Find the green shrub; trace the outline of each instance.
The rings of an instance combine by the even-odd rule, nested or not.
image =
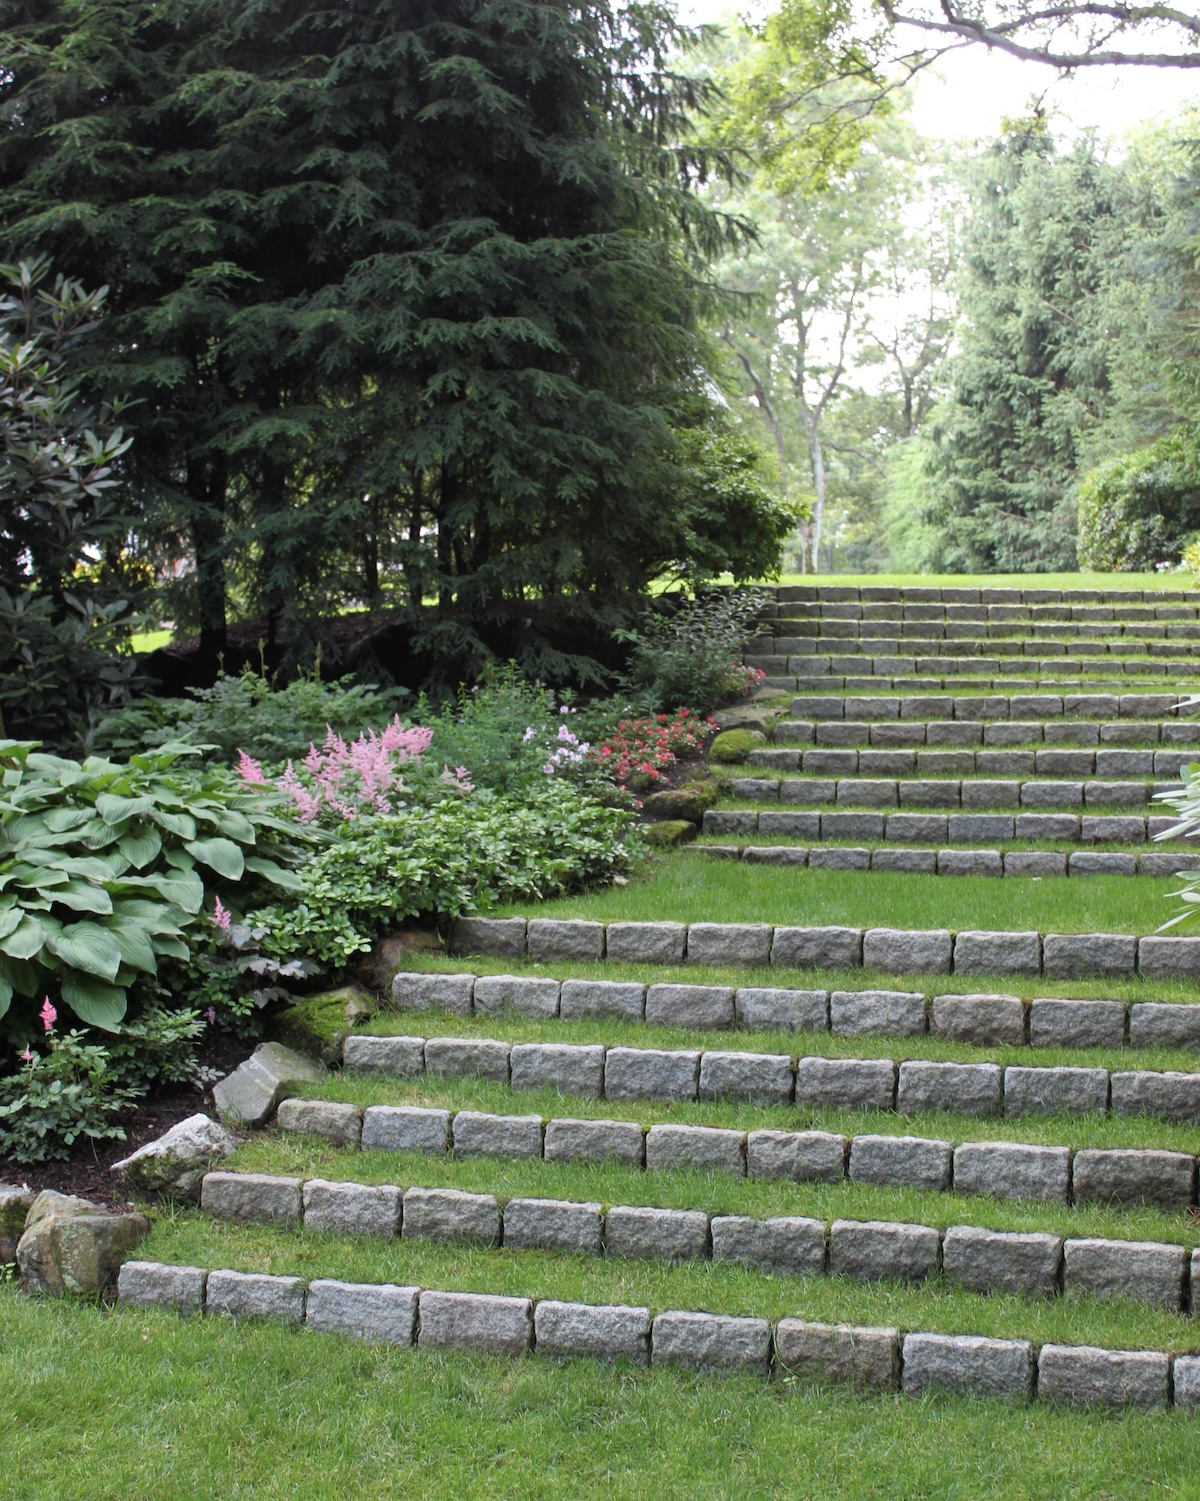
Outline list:
[[[116,1077],[106,1048],[88,1042],[82,1032],[71,1031],[60,1036],[54,1033],[52,1020],[46,1025],[45,1052],[26,1049],[23,1068],[16,1075],[0,1078],[0,1154],[28,1164],[69,1157],[71,1148],[81,1136],[92,1140],[125,1138],[125,1131],[111,1117],[131,1105],[135,1094]]]
[[[0,741],[0,1015],[10,1036],[24,1038],[31,1024],[29,1007],[48,990],[58,995],[88,1025],[115,1032],[125,1015],[129,988],[140,979],[149,987],[164,961],[189,963],[198,937],[211,928],[201,909],[215,897],[240,904],[263,900],[271,889],[297,890],[297,878],[287,869],[302,842],[319,838],[284,816],[286,799],[245,785],[225,769],[189,767],[184,757],[197,755],[193,747],[167,747],[121,766],[93,757],[81,763],[38,753],[35,743]],[[26,1003],[10,1011],[14,997]]]
[[[344,737],[352,737],[391,718],[405,692],[355,684],[349,677],[330,683],[321,681],[317,664],[312,673],[278,689],[266,676],[247,667],[238,676],[222,674],[212,688],[194,690],[190,699],[149,698],[108,717],[98,728],[94,743],[99,750],[123,757],[180,740],[215,747],[223,759],[232,761],[240,750],[256,760],[274,764],[303,758],[312,743],[323,743],[328,727]]]
[[[673,609],[665,600],[657,613],[650,616],[639,631],[621,633],[634,647],[622,688],[642,706],[654,712],[686,707],[701,714],[752,689],[760,675],[740,666],[740,659],[762,607],[762,596],[754,590],[715,589]]]
[[[1094,571],[1145,571],[1180,554],[1185,537],[1200,525],[1200,484],[1178,440],[1170,437],[1140,451],[1111,458],[1094,468],[1081,484],[1078,517],[1078,555],[1081,568]]]

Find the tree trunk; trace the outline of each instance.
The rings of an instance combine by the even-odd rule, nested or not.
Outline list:
[[[226,472],[221,460],[207,460],[192,456],[188,460],[186,485],[190,504],[189,525],[196,567],[196,587],[199,627],[198,667],[207,675],[215,676],[227,647],[227,601],[225,555]]]
[[[822,449],[815,423],[809,429],[809,444],[812,467],[815,497],[815,505],[812,519],[811,542],[812,572],[821,573],[820,551],[825,503],[825,469]]]

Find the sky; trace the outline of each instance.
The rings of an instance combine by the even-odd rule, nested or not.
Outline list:
[[[926,74],[914,87],[912,122],[921,133],[937,139],[968,141],[996,134],[1003,117],[1021,115],[1031,99],[1045,93],[1045,105],[1057,112],[1063,133],[1093,127],[1116,139],[1145,120],[1177,113],[1185,102],[1200,98],[1200,79],[1188,71],[1147,67],[1099,67],[1083,71],[1074,79],[1060,79],[1052,68],[1036,63],[1026,63],[973,45],[939,61],[936,77]],[[677,0],[680,18],[694,22],[717,22],[737,12],[728,0]]]

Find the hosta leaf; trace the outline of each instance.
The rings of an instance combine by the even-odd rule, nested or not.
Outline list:
[[[135,969],[152,974],[157,974],[157,958],[148,932],[139,923],[127,918],[115,918],[106,927],[115,937],[124,963]]]
[[[240,843],[253,845],[256,841],[254,825],[243,815],[232,809],[222,809],[218,808],[211,811],[209,818],[221,834]]]
[[[21,995],[32,996],[38,992],[41,972],[38,966],[26,960],[9,957],[0,952],[0,977],[12,986],[15,991]]]
[[[196,860],[208,866],[227,879],[236,880],[241,878],[245,865],[243,854],[239,846],[223,837],[190,841],[185,847]]]
[[[89,808],[58,807],[49,810],[45,816],[46,826],[55,834],[79,829],[90,821],[94,816]]]
[[[20,907],[12,906],[0,912],[0,939],[5,938],[17,928],[23,919],[24,913]]]
[[[102,792],[96,799],[96,809],[106,824],[113,826],[128,818],[151,814],[155,809],[154,799],[146,796],[129,798]]]
[[[122,836],[118,842],[118,848],[133,867],[140,870],[151,863],[158,855],[162,847],[161,837],[154,828],[148,828],[144,832],[136,834],[132,831]]]
[[[126,884],[139,886],[143,889],[156,891],[167,900],[174,903],[191,915],[199,912],[204,900],[204,889],[202,881],[194,872],[174,874],[165,874],[139,878],[126,878]]]
[[[296,873],[280,865],[276,862],[259,856],[246,856],[245,861],[246,870],[261,875],[283,890],[297,893],[304,890],[304,882]]]
[[[12,959],[25,960],[34,958],[42,949],[47,937],[47,931],[43,921],[28,914],[24,914],[18,927],[0,942],[0,950]]]
[[[184,961],[188,960],[191,956],[191,952],[187,944],[182,937],[155,934],[153,942],[156,953]]]
[[[48,939],[47,946],[62,960],[87,974],[109,981],[115,980],[120,967],[121,953],[114,936],[104,928],[94,923],[80,922],[64,926],[61,933]]]
[[[126,1012],[126,992],[121,988],[89,977],[72,975],[64,978],[61,987],[62,998],[84,1023],[115,1033]]]
[[[105,915],[112,913],[112,902],[109,894],[100,887],[80,880],[73,880],[67,886],[58,888],[53,891],[53,900],[75,911],[82,911]]]
[[[156,902],[141,898],[122,896],[114,902],[114,913],[117,917],[137,922],[147,933],[178,935],[182,932],[177,922],[178,910]]]
[[[9,1009],[14,992],[12,985],[4,978],[0,976],[0,1019],[6,1014]]]
[[[196,834],[196,827],[194,819],[186,813],[172,813],[156,807],[149,815],[153,822],[166,832],[180,838],[187,840],[194,839]]]

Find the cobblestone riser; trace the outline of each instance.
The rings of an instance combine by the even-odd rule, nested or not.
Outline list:
[[[879,650],[855,652],[855,643],[845,642],[839,652],[820,654],[795,654],[785,657],[745,657],[746,664],[766,673],[771,681],[790,675],[805,678],[845,675],[876,678],[921,677],[993,677],[999,674],[1038,678],[1087,676],[1109,678],[1123,675],[1145,678],[1182,675],[1193,679],[1200,670],[1200,663],[1181,651],[1159,657],[1108,657],[1101,653],[1047,656],[1043,659],[993,651],[986,655],[884,652]]]
[[[475,1351],[514,1356],[536,1353],[556,1358],[624,1359],[638,1365],[673,1366],[706,1373],[792,1376],[799,1383],[824,1381],[874,1392],[904,1392],[917,1398],[932,1390],[1025,1403],[1035,1399],[1067,1405],[1195,1410],[1200,1403],[1200,1358],[1150,1351],[1133,1352],[962,1336],[899,1332],[895,1329],[821,1325],[795,1319],[769,1320],[680,1311],[652,1313],[647,1307],[602,1306],[482,1294],[444,1292],[382,1284],[354,1284],[135,1261],[121,1268],[118,1297],[125,1306],[245,1318],[271,1318],[325,1332],[422,1349]]]
[[[1145,604],[1155,609],[1182,605],[1200,607],[1200,591],[1183,587],[1163,591],[1131,588],[1081,589],[907,586],[862,586],[814,584],[781,586],[760,591],[768,598],[764,613],[784,606],[812,604],[871,605],[900,602],[906,605],[1061,605],[1111,608],[1119,615],[1130,615],[1130,608]]]
[[[671,1050],[546,1043],[511,1044],[499,1039],[358,1035],[344,1041],[345,1067],[405,1079],[434,1075],[452,1079],[485,1078],[518,1091],[548,1088],[585,1098],[686,1100],[737,1099],[761,1104],[894,1111],[904,1116],[939,1111],[982,1117],[1064,1114],[1142,1116],[1200,1124],[1200,1073],[1068,1067],[1002,1066],[993,1062],[953,1063],[879,1058],[860,1060],[723,1050]],[[975,1038],[984,1030],[1024,1045],[1028,1026],[1036,1039],[1106,1035],[1109,1045],[1121,1046],[1125,1015],[1118,1003],[1034,1000],[1027,1016],[1017,997],[938,998],[933,1004],[934,1034],[960,1039],[964,1029]],[[894,991],[833,992],[828,1002],[833,1036],[923,1036],[930,1024],[926,996]],[[675,1022],[692,1012],[704,1025],[729,1027],[734,1015],[733,992],[717,987],[652,986],[645,1005],[653,1016],[660,1008],[660,991],[697,993],[667,997],[667,1014]],[[793,1000],[807,1001],[816,1022],[821,1008],[820,994],[791,993]]]
[[[890,695],[872,691],[865,695],[817,693],[794,698],[791,712],[795,721],[820,723],[877,721],[962,722],[981,725],[986,722],[1082,719],[1098,722],[1159,721],[1172,717],[1179,702],[1179,693],[1032,693],[950,694],[916,692],[902,695]]]
[[[1115,644],[1136,649],[1152,643],[1200,641],[1200,620],[1186,606],[1169,609],[1166,616],[1155,618],[1147,606],[1145,619],[1069,620],[1069,607],[1039,607],[1040,615],[1013,620],[1007,607],[952,607],[945,615],[924,613],[931,607],[911,607],[922,614],[877,613],[881,607],[866,607],[866,613],[843,619],[831,612],[855,607],[826,606],[818,616],[778,617],[764,623],[760,634],[751,639],[747,649],[755,653],[780,654],[808,651],[808,646],[791,647],[792,642],[890,641],[979,643],[981,649],[993,641],[1031,645],[1045,641],[1057,655],[1058,646],[1071,642]]]
[[[993,748],[881,748],[859,749],[824,746],[815,749],[759,748],[749,753],[749,769],[802,773],[807,776],[891,778],[907,776],[1076,779],[1097,777],[1105,781],[1162,777],[1177,779],[1183,768],[1200,759],[1200,747],[1147,750],[1115,748],[1103,749],[1053,747],[1024,750]]]
[[[775,651],[748,651],[745,663],[769,675],[781,673],[812,675],[811,664],[857,657],[917,664],[914,669],[922,672],[927,661],[938,660],[940,672],[1000,670],[982,665],[989,659],[1028,662],[1029,671],[1043,673],[1057,671],[1062,663],[1087,659],[1086,668],[1062,668],[1068,672],[1094,668],[1105,673],[1123,671],[1155,674],[1166,664],[1180,663],[1194,672],[1200,649],[1200,641],[1128,642],[1081,641],[1056,643],[1045,641],[943,641],[926,639],[884,638],[841,639],[820,637],[772,638]],[[913,671],[907,664],[900,671]]]
[[[1200,726],[1189,722],[1065,720],[899,720],[899,700],[892,700],[890,718],[856,720],[849,710],[852,706],[870,714],[889,701],[868,699],[839,700],[847,715],[832,720],[792,719],[777,721],[773,732],[774,745],[859,750],[917,749],[1038,748],[1043,744],[1060,748],[1156,750],[1160,745],[1200,753]]]
[[[936,673],[916,675],[906,673],[897,675],[886,669],[879,675],[865,673],[860,662],[849,675],[768,675],[759,687],[813,694],[834,691],[849,693],[895,693],[904,695],[979,694],[991,688],[995,693],[1019,696],[1114,696],[1118,696],[1161,697],[1161,684],[1153,681],[1120,683],[1094,674],[1033,674],[1016,663],[1000,669],[1000,673],[943,677]],[[1176,696],[1198,692],[1195,678],[1180,673]]]
[[[624,962],[662,964],[694,963],[714,967],[739,966],[837,970],[863,968],[894,975],[955,973],[976,976],[1016,975],[1067,980],[1093,978],[1196,979],[1200,974],[1200,938],[1145,937],[1123,934],[1044,934],[1025,932],[876,929],[841,927],[773,927],[768,924],[621,922],[607,924],[583,919],[463,918],[451,930],[450,949],[454,954],[529,959],[539,962],[614,960]]]
[[[767,1180],[838,1183],[850,1177],[877,1185],[1046,1202],[1123,1204],[1149,1203],[1184,1210],[1196,1203],[1196,1158],[1190,1154],[1149,1149],[1079,1149],[991,1141],[955,1144],[947,1140],[863,1134],[852,1138],[836,1133],[658,1124],[645,1128],[637,1121],[514,1116],[413,1106],[367,1106],[360,1117],[354,1105],[303,1100],[283,1115],[294,1124],[321,1116],[319,1135],[353,1147],[357,1128],[362,1149],[470,1157],[616,1163],[640,1172],[691,1171]]]
[[[1002,1293],[1039,1299],[1057,1296],[1130,1299],[1174,1313],[1187,1313],[1193,1270],[1200,1275],[1200,1253],[1176,1244],[994,1231],[973,1226],[956,1226],[944,1231],[920,1224],[799,1217],[714,1216],[702,1211],[623,1206],[543,1198],[513,1197],[502,1203],[491,1194],[251,1174],[213,1173],[202,1184],[202,1208],[215,1217],[323,1234],[414,1240],[667,1262],[697,1260],[737,1264],[772,1275],[801,1276],[841,1275],[863,1282],[922,1282],[941,1275],[946,1284],[980,1294]]]
[[[1181,783],[1090,779],[959,778],[948,776],[908,780],[874,777],[800,775],[796,777],[731,777],[728,784],[731,797],[808,807],[832,804],[858,808],[904,808],[925,809],[966,808],[982,812],[1000,809],[1066,809],[1086,806],[1099,809],[1145,807],[1156,794],[1179,790]],[[850,755],[854,752],[825,751],[823,757]],[[935,753],[949,757],[953,752]]]
[[[1177,823],[1172,817],[1125,814],[1114,815],[1058,813],[930,813],[851,811],[781,811],[750,809],[707,809],[702,823],[703,834],[717,837],[761,835],[763,839],[854,840],[900,844],[928,843],[959,845],[1030,840],[1099,844],[1141,844],[1160,841]],[[1177,863],[1180,857],[1168,849],[1168,853],[1154,858]]]
[[[1166,877],[1200,869],[1200,856],[1192,853],[1134,855],[1120,852],[1086,851],[1066,853],[985,849],[894,849],[824,846],[812,849],[793,845],[737,846],[739,845],[688,845],[687,852],[713,858],[739,860],[748,863],[792,868],[828,869],[964,877],[1011,878],[1084,877],[1103,875]]]
[[[975,994],[927,995],[909,992],[705,986],[676,983],[646,985],[628,981],[560,980],[547,977],[400,972],[393,978],[393,1004],[412,1013],[435,1011],[462,1016],[522,1015],[542,1020],[610,1020],[703,1030],[728,1029],[828,1033],[837,1036],[932,1036],[969,1044],[1048,1047],[1200,1047],[1200,1005],[1174,1002],[1133,1002],[1103,999],[1036,998],[1028,1003],[1013,995]],[[358,1035],[345,1039],[346,1062],[358,1067],[371,1049],[400,1042]],[[619,949],[625,938],[614,932],[612,942]]]

